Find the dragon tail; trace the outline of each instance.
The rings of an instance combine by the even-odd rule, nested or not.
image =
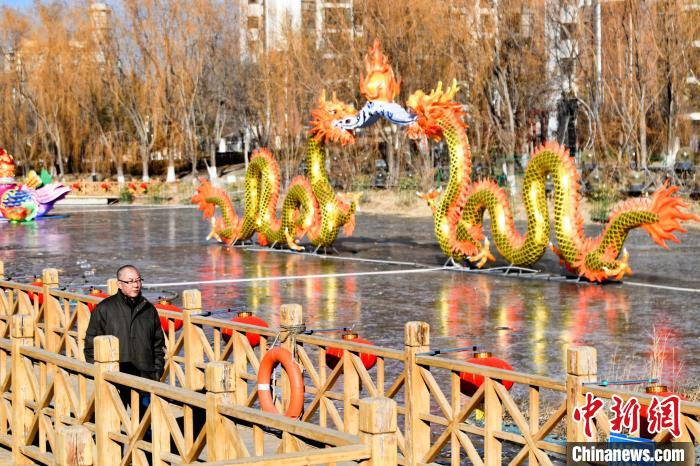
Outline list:
[[[669,187],[667,182],[663,188],[657,189],[651,199],[649,210],[655,213],[659,217],[656,222],[642,225],[654,242],[667,249],[666,239],[680,244],[680,241],[674,234],[674,232],[686,233],[687,231],[681,226],[681,222],[693,220],[700,221],[700,216],[680,210],[689,207],[683,200],[672,195],[679,189],[676,185]]]
[[[191,202],[197,205],[198,210],[202,210],[204,219],[210,218],[214,218],[212,234],[220,235],[222,241],[228,244],[233,241],[233,229],[238,218],[232,203],[227,193],[221,189],[213,186],[210,181],[200,177],[201,184],[197,189],[197,193],[192,197]],[[214,217],[217,205],[221,210],[223,219]]]
[[[602,281],[612,278],[621,279],[623,275],[631,273],[627,262],[628,256],[622,248],[628,232],[633,228],[640,227],[647,231],[654,242],[668,250],[667,240],[680,243],[674,232],[687,232],[680,224],[684,221],[700,221],[699,216],[683,211],[688,206],[683,200],[673,196],[679,188],[665,186],[657,190],[651,198],[627,200],[619,204],[610,215],[610,219],[605,229],[598,238],[592,239],[586,238],[583,242],[582,253],[574,263],[580,274],[593,281]],[[621,260],[616,259],[621,251],[623,255]]]

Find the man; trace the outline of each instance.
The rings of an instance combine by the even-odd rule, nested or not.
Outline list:
[[[119,339],[119,353],[120,371],[154,380],[160,380],[164,366],[164,352],[165,340],[156,308],[141,295],[142,279],[138,270],[133,265],[124,265],[117,270],[117,278],[119,291],[96,305],[90,319],[86,334],[84,354],[87,362],[94,363],[94,337],[104,335],[113,335]]]

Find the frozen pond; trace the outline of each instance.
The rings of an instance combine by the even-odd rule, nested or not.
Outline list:
[[[197,287],[202,291],[204,309],[249,309],[275,325],[280,304],[296,302],[303,305],[308,328],[349,326],[355,323],[362,336],[384,346],[402,348],[404,322],[411,320],[425,320],[431,325],[431,344],[435,349],[477,345],[510,362],[516,369],[544,375],[563,376],[565,347],[572,344],[587,344],[597,347],[600,379],[647,378],[654,331],[664,344],[663,379],[686,387],[697,386],[700,379],[700,281],[696,273],[700,260],[700,229],[694,228],[682,238],[683,243],[665,251],[653,244],[643,231],[634,231],[627,244],[635,274],[626,283],[602,286],[504,277],[440,270],[444,260],[432,235],[432,220],[428,218],[409,219],[392,216],[358,215],[356,235],[338,241],[339,256],[328,258],[252,248],[225,249],[219,244],[204,241],[210,227],[193,208],[108,207],[94,210],[56,210],[65,218],[48,218],[29,225],[0,224],[0,259],[4,261],[7,275],[28,282],[46,266],[60,269],[61,283],[79,291],[94,285],[103,285],[119,265],[132,262],[142,270],[149,298]],[[559,271],[554,256],[549,252],[541,266],[552,272]],[[215,280],[233,280],[227,283],[206,283]],[[470,353],[457,353],[453,357],[468,357]]]

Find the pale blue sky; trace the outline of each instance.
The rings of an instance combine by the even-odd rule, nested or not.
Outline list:
[[[6,6],[20,8],[30,7],[33,3],[33,0],[0,0],[0,6]]]

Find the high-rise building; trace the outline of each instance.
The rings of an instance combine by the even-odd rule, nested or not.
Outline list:
[[[688,146],[695,152],[700,152],[700,33],[693,39],[689,62],[693,65],[686,80],[687,89],[686,92],[687,98],[682,108],[684,119],[688,121],[689,127],[689,135]],[[684,7],[685,13],[691,23],[698,24],[700,21],[700,0],[686,0]]]
[[[244,58],[253,59],[257,51],[283,51],[286,47],[286,34],[289,30],[300,31],[315,44],[317,49],[327,51],[331,56],[332,52],[362,35],[361,18],[357,16],[352,0],[243,0],[240,5],[241,31],[241,53]]]
[[[241,54],[244,59],[254,60],[256,53],[263,51],[283,51],[286,47],[286,30],[298,30],[301,26],[301,0],[241,0],[240,6],[241,10],[239,16],[242,23],[241,28],[242,33],[240,38]]]

